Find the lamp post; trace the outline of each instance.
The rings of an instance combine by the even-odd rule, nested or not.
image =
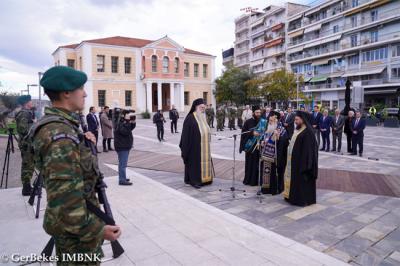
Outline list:
[[[42,97],[40,82],[41,78],[43,74],[42,72],[38,72],[38,76],[39,80],[38,78],[39,94],[39,102],[38,104],[39,116],[43,115],[42,114],[42,108],[41,95]]]
[[[30,89],[29,91],[30,87],[36,87],[39,85],[35,84],[27,84],[27,91],[29,95],[30,93]]]

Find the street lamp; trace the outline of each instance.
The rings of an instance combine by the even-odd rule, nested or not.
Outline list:
[[[38,78],[39,94],[39,102],[38,104],[39,116],[43,115],[42,114],[42,110],[41,95],[42,97],[41,92],[41,90],[40,81],[43,74],[43,72],[38,72],[38,76],[39,80]]]
[[[27,91],[29,95],[30,93],[29,88],[32,87],[36,87],[39,85],[35,84],[27,84]]]

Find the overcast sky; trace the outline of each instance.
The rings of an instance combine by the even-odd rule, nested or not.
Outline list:
[[[222,64],[221,51],[232,47],[234,38],[234,19],[242,14],[241,8],[250,6],[262,9],[268,4],[283,5],[284,1],[274,0],[265,1],[259,0],[240,1],[236,0],[68,0],[0,0],[0,91],[8,90],[19,93],[21,89],[26,89],[26,84],[38,84],[38,71],[44,71],[53,64],[51,54],[58,46],[78,42],[82,40],[114,36],[123,36],[155,40],[167,35],[185,47],[216,55],[216,75],[221,74]],[[291,0],[297,3],[308,3],[312,0]]]

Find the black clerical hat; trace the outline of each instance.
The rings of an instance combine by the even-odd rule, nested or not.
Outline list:
[[[205,102],[203,98],[199,98],[193,101],[191,109],[189,113],[193,113],[198,105],[205,104]]]
[[[258,110],[261,110],[260,106],[257,105],[253,105],[252,108],[253,113],[254,112]]]
[[[276,116],[278,120],[279,120],[281,116],[279,112],[272,110],[271,112],[270,110],[269,116]]]

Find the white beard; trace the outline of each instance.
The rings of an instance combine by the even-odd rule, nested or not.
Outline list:
[[[277,127],[277,123],[273,123],[275,124],[268,124],[267,128],[266,133],[271,134],[275,131]]]

